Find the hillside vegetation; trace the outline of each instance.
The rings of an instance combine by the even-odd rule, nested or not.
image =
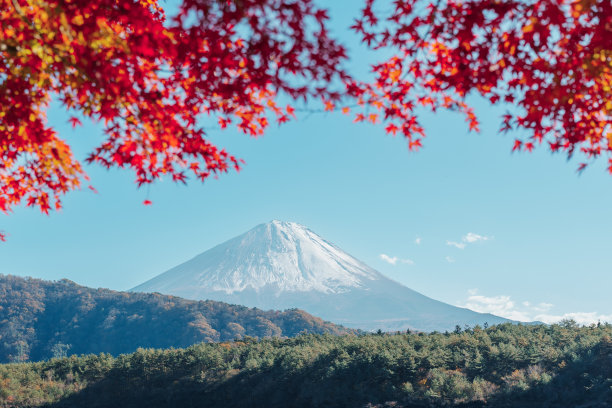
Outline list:
[[[186,347],[199,342],[215,342],[239,339],[244,336],[263,337],[291,337],[301,333],[322,333],[341,334],[354,332],[321,320],[300,310],[274,311],[265,311],[213,301],[193,301],[171,296],[156,294],[118,292],[106,289],[93,289],[81,286],[67,280],[55,282],[0,275],[0,363],[34,361],[73,354],[106,353],[117,355],[134,351],[139,347],[165,348],[174,347]]]
[[[62,358],[43,362],[0,365],[0,407],[182,407],[373,407],[441,407],[446,406],[481,407],[609,407],[612,400],[612,325],[578,327],[571,321],[560,325],[532,326],[506,324],[483,329],[477,327],[460,332],[427,334],[305,335],[290,339],[266,339],[258,341],[248,338],[234,342],[200,344],[181,350],[138,349],[135,353],[114,358],[107,354]]]

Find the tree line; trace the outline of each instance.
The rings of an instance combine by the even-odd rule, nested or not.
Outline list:
[[[185,349],[139,349],[134,353],[113,357],[108,354],[74,356],[33,363],[0,365],[0,408],[39,407],[215,407],[345,407],[442,407],[447,406],[486,407],[601,407],[612,401],[612,325],[602,324],[580,327],[570,320],[555,325],[520,325],[504,324],[487,328],[476,327],[449,333],[354,334],[350,335],[310,334],[288,339],[273,338],[258,340],[248,337],[230,342],[197,344]]]

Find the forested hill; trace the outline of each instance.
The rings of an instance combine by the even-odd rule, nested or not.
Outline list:
[[[561,325],[531,326],[506,324],[482,329],[477,327],[458,333],[375,334],[342,336],[322,335],[307,335],[289,339],[267,339],[258,341],[248,338],[234,342],[199,344],[186,349],[152,350],[140,349],[135,353],[114,358],[107,354],[63,358],[36,363],[0,365],[0,408],[38,407],[57,408],[79,407],[160,408],[326,407],[440,407],[603,408],[612,406],[612,325],[578,327],[568,322]]]
[[[139,347],[167,348],[172,347],[186,347],[199,342],[214,342],[231,340],[245,336],[260,337],[291,337],[303,332],[341,334],[354,331],[326,322],[301,310],[265,311],[213,301],[193,301],[171,296],[155,294],[118,292],[106,289],[92,289],[78,285],[68,280],[53,282],[29,278],[0,275],[0,362],[33,361],[70,354],[109,353],[116,355],[135,351]]]

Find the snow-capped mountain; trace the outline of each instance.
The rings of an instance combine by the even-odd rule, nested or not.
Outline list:
[[[306,227],[296,223],[275,221],[258,226],[247,232],[215,247],[176,267],[132,289],[134,291],[164,293],[191,299],[211,299],[266,309],[299,308],[333,322],[366,330],[404,330],[408,328],[422,330],[450,330],[456,325],[497,324],[508,320],[489,314],[482,314],[436,301],[391,280],[322,238]]]

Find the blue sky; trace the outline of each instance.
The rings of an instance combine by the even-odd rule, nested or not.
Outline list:
[[[0,216],[0,228],[9,234],[8,242],[0,244],[0,273],[51,279],[67,278],[88,286],[126,290],[260,223],[275,219],[299,222],[390,277],[433,298],[515,318],[553,320],[567,315],[583,321],[612,319],[611,283],[612,219],[607,213],[612,206],[612,177],[605,172],[603,159],[578,176],[577,163],[541,149],[531,154],[511,154],[512,135],[497,135],[502,108],[491,106],[477,98],[471,99],[481,122],[481,133],[469,133],[462,117],[449,113],[421,115],[428,135],[420,152],[409,152],[404,139],[387,135],[381,125],[353,124],[350,118],[335,112],[298,116],[298,120],[280,127],[272,126],[263,138],[253,139],[233,131],[211,131],[211,139],[247,162],[243,170],[201,183],[194,181],[184,186],[162,181],[148,189],[136,189],[131,172],[88,166],[87,170],[99,194],[84,189],[65,196],[64,209],[47,217],[32,209],[17,208],[10,216]],[[48,119],[72,145],[81,159],[102,137],[100,129],[91,123],[72,131],[65,113],[54,105]],[[348,28],[357,2],[334,2],[332,13],[334,30],[352,50],[352,70],[363,72],[368,66]],[[154,205],[146,208],[141,202],[148,197]]]

